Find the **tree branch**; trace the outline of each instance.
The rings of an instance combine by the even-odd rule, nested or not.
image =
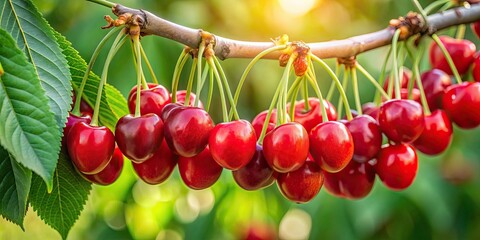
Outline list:
[[[347,39],[307,44],[311,49],[312,53],[321,58],[347,58],[374,49],[390,44],[396,28],[390,26],[382,30],[366,34],[355,36]],[[173,40],[193,48],[197,48],[201,40],[200,34],[198,29],[194,29],[179,25],[161,18],[147,11],[134,9],[117,4],[112,9],[113,13],[118,16],[122,14],[131,14],[137,16],[143,26],[141,31],[142,35],[155,35]],[[418,28],[417,31],[412,31],[401,39],[405,39],[418,33],[430,35],[440,30],[457,25],[471,23],[480,20],[480,4],[473,4],[469,7],[459,7],[429,16],[427,21],[429,26],[412,26]],[[240,41],[219,36],[215,36],[216,40],[215,51],[216,55],[221,59],[234,58],[254,58],[257,54],[266,49],[274,46],[274,42],[258,42]],[[278,51],[265,56],[265,58],[274,59],[278,58],[280,54]],[[420,20],[420,25],[424,22]]]

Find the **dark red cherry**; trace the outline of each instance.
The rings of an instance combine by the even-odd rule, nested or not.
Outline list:
[[[476,53],[472,66],[472,75],[473,77],[476,82],[480,82],[480,51]]]
[[[369,194],[374,184],[375,176],[375,171],[373,166],[368,162],[363,163],[359,163],[355,161],[351,161],[346,167],[339,172],[333,173],[324,172],[324,186],[327,191],[333,195],[340,197],[351,199],[359,199],[363,198]]]
[[[260,137],[264,122],[265,122],[268,111],[269,110],[265,110],[258,114],[252,121],[252,125],[256,133],[256,137],[258,138]],[[271,114],[267,128],[266,133],[268,133],[276,127],[276,110],[274,109]]]
[[[410,81],[411,79],[412,81],[412,71],[409,69],[405,67],[403,67],[403,73],[401,81],[401,84],[400,88],[403,88],[408,89],[408,85]],[[390,76],[387,76],[383,87],[385,91],[388,91],[389,85],[391,81],[390,80]],[[395,87],[395,83],[394,86],[392,87]],[[394,94],[394,89],[393,92]]]
[[[98,173],[104,169],[110,161],[113,155],[115,147],[115,138],[112,132],[107,128],[103,126],[92,126],[84,122],[79,122],[72,127],[67,137],[67,146],[69,155],[72,161],[80,172],[86,174],[94,174]]]
[[[476,34],[477,38],[480,38],[480,21],[479,21],[472,23],[471,26],[472,31]]]
[[[375,103],[371,102],[368,102],[364,104],[363,103],[362,108],[363,114],[369,115],[370,116],[376,120],[378,119],[379,107]]]
[[[461,75],[465,74],[468,70],[473,60],[476,49],[475,44],[467,40],[463,39],[458,39],[452,38],[448,36],[440,36],[440,39],[449,53],[452,59],[454,64]],[[445,57],[440,49],[437,44],[433,42],[430,48],[430,61],[432,68],[436,68],[441,70],[445,72],[450,75],[453,73],[447,62]]]
[[[274,174],[274,170],[269,166],[265,159],[263,152],[263,147],[257,143],[255,154],[246,166],[232,172],[235,182],[242,188],[246,190],[257,190],[271,185],[275,180]]]
[[[67,141],[67,137],[70,131],[70,130],[73,126],[74,125],[80,122],[84,122],[88,124],[90,124],[91,120],[91,115],[85,114],[80,115],[82,116],[77,116],[70,113],[69,114],[68,118],[67,116],[67,121],[65,126],[63,130],[62,145],[64,147],[66,147]]]
[[[208,147],[207,146],[204,150],[197,155],[192,157],[185,157],[179,156],[178,167],[182,179],[185,184],[190,188],[199,190],[207,188],[213,185],[217,181],[221,174],[223,169],[213,158]]]
[[[141,163],[132,163],[134,169],[139,178],[145,182],[152,185],[161,183],[168,179],[177,164],[178,156],[173,154],[167,144],[165,140],[163,140],[160,147],[156,151],[152,157],[148,159]]]
[[[480,83],[478,82],[470,83],[472,82],[464,82],[460,84],[453,85],[449,87],[444,95],[443,100],[443,105],[444,109],[449,117],[454,123],[460,127],[465,129],[469,129],[477,127],[480,123]]]
[[[126,115],[120,118],[117,123],[115,133],[115,137],[119,148],[126,157],[135,162],[140,163],[152,157],[159,147],[163,139],[163,122],[154,112],[137,117],[131,114]]]
[[[314,127],[323,121],[322,116],[322,112],[319,98],[308,97],[309,109],[307,112],[305,109],[305,100],[298,101],[295,105],[295,112],[294,121],[300,123],[306,129],[307,133]],[[324,100],[324,105],[326,109],[327,113],[328,120],[337,120],[337,113],[335,107],[328,101]],[[290,111],[290,107],[288,107],[288,111]]]
[[[284,173],[279,173],[277,180],[277,184],[280,190],[284,197],[288,199],[297,203],[304,203],[308,202],[314,198],[319,192],[323,184],[324,179],[322,169],[314,162],[310,161],[306,161],[299,169],[290,172]]]
[[[443,71],[439,69],[432,69],[421,74],[421,78],[423,87],[425,92],[425,94],[430,110],[433,111],[437,109],[442,108],[442,101],[445,90],[451,85],[451,80],[450,76]]]
[[[193,107],[184,107],[182,108],[177,108],[171,111],[165,122],[164,128],[165,132],[165,138],[170,148],[177,154],[186,157],[193,157],[202,151],[207,146],[210,133],[214,126],[213,122],[208,113],[204,109]]]
[[[93,115],[93,109],[86,101],[82,99],[80,103],[80,112],[84,115],[94,116]],[[76,94],[77,93],[73,92],[72,97],[72,108],[75,104],[76,100]]]
[[[422,152],[428,155],[436,155],[441,153],[447,149],[450,144],[452,137],[453,131],[451,123],[447,115],[443,110],[438,109],[434,111],[429,116],[425,116],[425,128],[419,138],[413,142],[413,146]]]
[[[113,183],[117,180],[120,175],[122,171],[124,162],[124,158],[122,153],[118,147],[115,147],[115,149],[112,157],[110,161],[103,170],[98,173],[91,175],[80,173],[84,178],[93,183],[106,186],[107,185],[109,185]]]
[[[413,182],[417,173],[418,163],[417,155],[413,147],[407,144],[399,144],[397,145],[387,145],[382,148],[377,156],[377,163],[375,167],[377,174],[386,187],[393,190],[403,190],[409,187]]]
[[[351,134],[345,125],[339,122],[329,121],[330,122],[325,122],[318,125],[312,129],[309,135],[310,143],[310,151],[311,155],[315,161],[323,170],[330,172],[337,172],[343,169],[349,163],[353,156],[354,150],[354,142]]]
[[[178,108],[180,109],[185,108],[184,106],[179,103],[167,103],[162,110],[162,114],[160,116],[163,122],[164,120],[164,123],[169,116],[172,111]]]
[[[166,88],[161,85],[159,85],[152,83],[148,83],[149,89],[141,89],[140,94],[140,112],[142,116],[149,113],[154,113],[161,117],[163,107],[167,104],[171,102],[170,94]],[[135,113],[136,103],[137,90],[137,86],[134,86],[131,90],[128,99],[128,105],[130,113],[133,114]]]
[[[288,172],[293,171],[301,167],[307,158],[309,149],[309,141],[307,132],[301,124],[293,122],[283,124],[277,127],[266,135],[263,142],[263,149],[265,158],[270,166],[277,172]]]
[[[216,125],[210,133],[209,140],[209,146],[212,156],[219,165],[230,170],[237,170],[247,165],[255,153],[256,145],[256,135],[253,126],[247,120],[236,120],[236,121],[221,123]]]
[[[382,131],[390,140],[398,143],[401,142],[408,143],[412,142],[418,138],[424,129],[424,117],[423,110],[420,104],[412,100],[404,100],[394,99],[383,103],[380,109],[378,118],[379,126]]]
[[[377,121],[368,115],[362,115],[356,117],[350,121],[345,124],[352,136],[354,144],[354,151],[353,160],[360,162],[365,162],[375,157],[381,147],[382,143],[382,134],[379,126],[378,125]]]
[[[184,105],[186,98],[186,90],[180,90],[176,92],[176,98],[177,96],[176,103],[183,105]],[[195,98],[196,100],[196,95],[192,92],[191,91],[190,96],[189,106],[192,107],[194,106]],[[203,103],[199,100],[199,105],[198,107],[203,109],[204,107]]]

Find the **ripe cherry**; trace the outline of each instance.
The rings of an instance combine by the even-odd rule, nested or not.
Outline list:
[[[165,132],[165,137],[169,146],[175,153],[184,157],[192,157],[203,151],[208,143],[210,133],[214,126],[213,122],[208,113],[203,109],[195,107],[183,107],[181,108],[177,108],[171,111],[165,122],[164,128]]]
[[[311,161],[307,161],[298,169],[290,172],[284,173],[280,173],[277,178],[277,184],[282,194],[288,199],[297,203],[304,203],[308,202],[314,198],[319,192],[323,184],[324,179],[322,170],[315,162]]]
[[[185,184],[190,188],[198,190],[207,188],[213,185],[217,181],[221,174],[223,169],[213,158],[208,147],[206,147],[203,151],[196,155],[192,157],[184,157],[180,156],[178,162],[178,168],[182,179]]]
[[[476,53],[472,66],[472,75],[473,77],[476,82],[480,82],[480,51]]]
[[[142,116],[149,113],[154,113],[161,117],[162,110],[165,105],[171,102],[170,94],[166,88],[161,85],[156,84],[152,83],[148,83],[149,89],[141,89],[140,96],[140,112]],[[134,86],[131,90],[129,94],[128,101],[128,106],[131,114],[135,113],[136,102],[137,90],[137,86]]]
[[[480,123],[480,82],[464,82],[460,84],[453,85],[449,87],[444,95],[443,100],[443,105],[444,109],[449,117],[454,123],[460,127],[465,129],[469,129],[477,127]]]
[[[392,141],[399,143],[401,142],[408,143],[412,142],[418,138],[424,129],[424,117],[423,110],[420,104],[412,100],[404,100],[394,99],[383,103],[380,109],[378,119],[379,125],[383,133]]]
[[[219,165],[230,170],[237,170],[247,165],[255,153],[256,145],[256,135],[253,127],[247,120],[236,120],[238,121],[227,122],[218,124],[214,127],[209,136],[209,145],[212,156]]]
[[[80,112],[83,114],[81,115],[86,115],[93,116],[93,109],[86,101],[82,99],[80,103]],[[77,93],[73,92],[72,97],[72,108],[75,104],[76,100],[76,94]]]
[[[242,188],[246,190],[257,190],[271,185],[275,180],[274,174],[274,170],[269,166],[265,159],[263,152],[263,147],[257,143],[255,154],[246,166],[232,172],[235,182]]]
[[[109,185],[113,183],[117,180],[120,175],[122,171],[124,162],[124,158],[122,153],[118,147],[115,147],[115,149],[112,157],[110,161],[103,170],[98,173],[90,175],[80,173],[84,178],[93,183],[106,186],[107,185]]]
[[[373,166],[369,162],[359,163],[355,161],[351,161],[346,167],[339,172],[333,173],[324,172],[324,186],[327,191],[333,195],[340,197],[351,199],[359,199],[363,198],[369,194],[374,184],[375,178],[375,171]]]
[[[183,105],[184,105],[186,99],[186,95],[187,91],[185,90],[180,90],[176,92],[176,98],[177,96],[176,103]],[[193,107],[194,105],[195,100],[197,96],[192,92],[191,91],[190,96],[189,105],[187,106]],[[204,107],[203,103],[199,100],[199,104],[198,107],[203,109]]]
[[[413,182],[417,173],[418,163],[417,155],[413,147],[407,144],[400,144],[396,145],[389,145],[382,148],[377,156],[377,163],[375,166],[376,171],[381,180],[387,188],[394,190],[403,190],[409,187]]]
[[[153,155],[160,146],[163,139],[163,122],[155,113],[149,113],[136,118],[131,114],[126,115],[119,119],[116,126],[115,135],[118,146],[124,155],[131,160],[138,163],[142,162],[153,156]]]
[[[422,152],[428,155],[436,155],[441,153],[446,150],[450,143],[452,138],[453,131],[451,123],[445,111],[439,109],[432,112],[430,116],[425,116],[425,128],[419,138],[413,142],[413,146]]]
[[[292,122],[284,124],[277,127],[266,135],[263,142],[263,149],[265,158],[270,166],[276,171],[281,173],[293,171],[301,167],[307,158],[309,149],[309,142],[308,135],[303,126],[298,123]]]
[[[255,131],[257,139],[258,138],[260,137],[264,122],[265,122],[268,111],[269,110],[265,110],[258,114],[252,121],[252,125]],[[276,124],[276,110],[274,109],[271,114],[267,128],[266,133],[268,133],[275,128]]]
[[[451,80],[450,76],[443,71],[439,69],[432,69],[421,74],[421,79],[428,105],[431,111],[433,111],[437,109],[442,108],[442,101],[445,90],[451,85]]]
[[[294,121],[300,123],[306,129],[307,133],[318,124],[323,122],[320,101],[318,98],[308,97],[309,108],[310,107],[308,111],[305,110],[305,100],[298,101],[295,105],[295,112]],[[326,109],[327,113],[327,118],[332,121],[337,119],[337,113],[335,107],[329,102],[324,99],[324,105]],[[288,107],[288,111],[290,111],[290,107]]]
[[[378,119],[379,107],[379,106],[372,102],[368,102],[362,105],[362,110],[365,115],[369,115],[370,116],[376,120]]]
[[[178,108],[180,109],[185,107],[179,103],[168,103],[170,104],[166,104],[162,110],[162,112],[160,116],[162,120],[163,121],[165,122],[168,117],[173,110]]]
[[[72,127],[67,137],[67,146],[69,155],[72,161],[80,172],[86,174],[94,174],[98,173],[104,169],[110,161],[113,155],[115,147],[115,138],[112,132],[107,128],[103,126],[92,126],[84,122],[79,122]]]
[[[278,239],[277,232],[274,226],[270,224],[264,223],[266,222],[253,221],[248,224],[248,226],[245,226],[241,233],[239,233],[239,237],[234,239],[243,240],[274,240]]]
[[[403,67],[403,72],[402,79],[400,79],[401,83],[400,86],[401,84],[400,88],[408,89],[408,86],[411,79],[412,81],[412,71],[409,69],[405,67]],[[385,91],[388,91],[390,82],[393,82],[390,80],[390,76],[387,76],[383,87]]]
[[[463,75],[468,71],[470,65],[473,61],[474,54],[476,49],[475,44],[467,40],[463,39],[455,39],[448,36],[440,36],[441,41],[450,55],[459,73]],[[437,44],[433,42],[430,48],[430,61],[432,68],[436,68],[441,70],[445,72],[450,75],[453,73],[445,57],[440,49]]]
[[[479,21],[472,23],[471,26],[472,31],[475,33],[478,38],[480,38],[480,21]]]
[[[377,121],[368,115],[362,115],[356,117],[350,121],[345,124],[352,136],[354,144],[354,151],[353,160],[360,162],[365,162],[375,157],[381,147],[382,143],[382,134],[379,126],[378,125]]]
[[[330,172],[337,172],[343,169],[349,163],[353,156],[354,150],[354,142],[351,134],[345,125],[339,122],[330,121],[319,124],[311,130],[309,137],[310,141],[310,153],[316,163],[324,170]]]
[[[63,130],[62,145],[64,147],[66,147],[67,141],[67,137],[69,133],[71,128],[76,124],[80,122],[84,122],[88,124],[90,124],[91,120],[91,115],[87,114],[83,114],[80,116],[76,116],[70,113],[69,114],[68,118],[67,116],[67,121],[65,126]]]
[[[153,156],[141,163],[137,163],[133,162],[133,167],[137,175],[145,182],[152,185],[161,183],[168,179],[174,169],[176,165],[178,160],[178,156],[173,154],[165,140],[163,140],[160,147],[156,151]]]

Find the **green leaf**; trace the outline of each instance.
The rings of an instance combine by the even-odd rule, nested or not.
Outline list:
[[[31,171],[20,165],[4,148],[0,147],[0,176],[3,176],[0,180],[0,191],[1,195],[0,204],[0,215],[4,216],[8,220],[9,220],[23,228],[23,221],[26,213],[27,199],[31,184]]]
[[[126,100],[122,94],[114,87],[108,84],[106,84],[101,98],[100,111],[100,122],[109,128],[113,131],[119,118],[129,113]],[[87,63],[83,60],[78,52],[72,47],[70,42],[63,36],[57,32],[55,32],[55,36],[69,64],[72,78],[72,84],[75,89],[79,88],[84,74],[87,69]],[[96,99],[97,91],[100,80],[100,78],[92,72],[90,72],[88,80],[84,90],[84,94],[83,99],[92,106],[94,105]]]
[[[52,29],[30,0],[1,0],[4,2],[0,6],[0,27],[4,29],[13,36],[19,48],[23,50],[27,57],[34,67],[34,71],[40,81],[42,87],[45,91],[51,111],[55,114],[55,118],[58,128],[58,141],[50,142],[54,147],[59,149],[60,143],[60,133],[65,125],[67,116],[72,101],[71,96],[70,74],[68,70],[67,62],[60,49],[53,34]]]
[[[8,33],[0,28],[0,63],[3,67],[4,73],[0,78],[0,144],[19,162],[39,175],[46,183],[49,189],[51,189],[53,180],[53,173],[56,166],[59,150],[59,145],[54,143],[60,142],[60,136],[56,126],[54,115],[50,110],[44,90],[40,87],[40,82],[31,63],[27,60],[23,52],[18,48],[13,39]]]
[[[82,178],[75,169],[67,155],[62,150],[54,177],[54,186],[50,195],[39,177],[34,175],[32,179],[32,186],[30,192],[30,203],[39,216],[49,225],[59,232],[63,238],[67,237],[69,231],[78,218],[88,198],[91,188],[91,184]]]

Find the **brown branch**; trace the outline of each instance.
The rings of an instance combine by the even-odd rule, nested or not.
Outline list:
[[[321,58],[347,58],[374,49],[390,44],[395,30],[396,29],[390,26],[382,30],[341,40],[313,43],[307,45],[311,48],[312,53]],[[155,15],[147,11],[141,10],[133,9],[120,5],[115,5],[112,9],[113,13],[118,16],[125,13],[131,14],[137,17],[138,22],[142,24],[142,35],[155,35],[173,40],[193,48],[197,48],[201,40],[199,30],[190,28],[170,22]],[[429,16],[427,20],[429,26],[416,26],[417,29],[407,34],[404,39],[419,33],[430,35],[440,30],[457,25],[466,24],[480,20],[480,4],[472,4],[469,8],[463,7],[459,7]],[[242,41],[216,36],[215,54],[221,59],[234,58],[254,58],[257,54],[266,49],[274,46],[274,42],[256,42]],[[281,53],[276,52],[268,55],[264,58],[277,59]]]

